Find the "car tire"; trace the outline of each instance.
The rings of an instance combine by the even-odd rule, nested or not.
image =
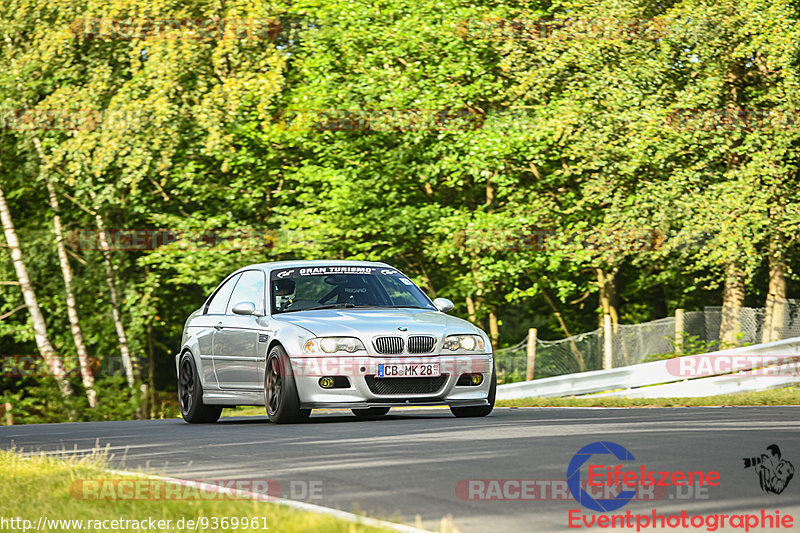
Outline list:
[[[484,406],[462,407],[450,407],[452,414],[457,417],[481,417],[486,416],[492,412],[494,406],[496,394],[496,376],[494,367],[493,366],[489,393],[487,397],[489,404]]]
[[[377,418],[386,415],[390,411],[390,407],[370,407],[372,408],[367,408],[351,409],[352,413],[359,418]]]
[[[180,412],[184,420],[189,423],[214,423],[219,419],[223,406],[205,405],[202,398],[203,394],[202,386],[194,359],[191,353],[187,351],[181,357],[178,370],[178,396]]]
[[[277,345],[270,350],[265,371],[265,407],[270,421],[277,424],[301,422],[307,420],[310,415],[311,409],[301,409],[295,381],[291,369],[290,361],[281,345]]]

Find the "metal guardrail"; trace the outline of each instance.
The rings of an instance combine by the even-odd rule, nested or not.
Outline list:
[[[548,398],[591,394],[595,397],[614,396],[645,398],[702,396],[757,391],[781,387],[800,382],[800,336],[774,342],[664,360],[611,369],[570,374],[536,380],[500,385],[497,390],[497,399],[516,399],[532,397]],[[728,362],[722,369],[718,362]]]

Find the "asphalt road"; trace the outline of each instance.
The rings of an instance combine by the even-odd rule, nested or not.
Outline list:
[[[425,528],[437,529],[442,516],[451,515],[459,532],[510,531],[566,531],[570,509],[593,514],[567,495],[559,495],[569,462],[580,448],[595,441],[611,441],[623,446],[635,456],[634,472],[643,464],[648,471],[718,471],[720,484],[692,494],[674,487],[628,504],[617,512],[679,514],[683,510],[695,514],[759,512],[764,509],[794,516],[795,532],[800,522],[800,471],[781,494],[765,494],[760,488],[756,472],[743,467],[742,457],[760,456],[768,445],[778,444],[787,460],[800,469],[800,407],[727,407],[650,409],[497,408],[488,418],[456,420],[446,409],[397,409],[381,420],[362,421],[344,412],[315,412],[308,424],[279,426],[266,423],[266,417],[224,418],[215,425],[191,425],[175,420],[33,425],[0,428],[0,446],[28,451],[85,450],[109,444],[117,466],[189,479],[214,480],[278,479],[286,497],[295,496],[317,504],[349,511],[360,509],[373,516],[398,519],[413,524],[419,514]],[[509,480],[533,480],[538,487],[522,501],[469,500],[467,480]],[[472,498],[496,495],[495,488],[504,487],[512,498],[518,498],[515,484],[473,484]],[[596,464],[618,464],[608,456],[594,456]]]

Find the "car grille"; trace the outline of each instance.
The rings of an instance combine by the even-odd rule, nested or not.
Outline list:
[[[410,336],[408,339],[408,352],[417,354],[428,353],[434,350],[436,342],[436,338],[431,336]]]
[[[400,378],[376,378],[373,376],[366,376],[365,380],[371,392],[377,395],[386,395],[431,394],[439,391],[444,385],[447,379],[447,374],[436,377]]]
[[[378,353],[385,354],[399,354],[403,352],[403,340],[401,337],[393,336],[387,336],[385,337],[377,337],[374,341],[374,345]]]

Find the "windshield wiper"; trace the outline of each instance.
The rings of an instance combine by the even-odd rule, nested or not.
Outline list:
[[[303,309],[304,311],[313,310],[335,309],[338,308],[370,308],[376,306],[370,305],[357,305],[350,303],[338,303],[336,304],[332,304],[309,308]]]
[[[349,303],[340,303],[338,304],[331,304],[322,306],[306,308],[288,309],[279,312],[282,312],[280,313],[296,312],[314,310],[318,310],[340,308],[352,308],[357,307],[353,304]]]
[[[344,308],[349,309],[355,308],[362,309],[368,308],[381,309],[389,309],[408,308],[413,309],[434,310],[426,307],[403,305],[392,306],[374,305],[358,305],[350,303],[337,303],[314,307],[299,309],[288,309],[280,312],[282,313],[317,310],[336,309],[340,309]]]

